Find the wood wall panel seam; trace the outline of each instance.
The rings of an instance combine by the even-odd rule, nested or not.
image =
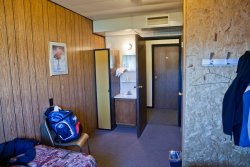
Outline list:
[[[26,32],[27,38],[26,42],[27,42],[28,63],[29,63],[30,83],[31,84],[30,86],[31,92],[30,97],[31,95],[31,102],[33,113],[32,111],[33,119],[33,124],[36,125],[40,122],[38,106],[38,99],[37,88],[36,75],[35,60],[33,56],[34,54],[33,35],[32,19],[31,10],[31,5],[29,0],[24,0],[25,16]],[[40,135],[40,133],[39,129],[35,126],[35,134],[34,138],[39,139]]]
[[[74,78],[73,80],[74,74],[74,72],[73,67],[74,69],[73,60],[73,52],[72,41],[71,20],[71,14],[68,9],[67,11],[66,9],[66,39],[68,54],[68,68],[69,74],[68,78],[69,90],[69,105],[73,112],[75,112],[75,98],[74,87],[69,85],[73,84]]]
[[[65,83],[66,90],[64,94],[66,98],[64,99],[66,102],[67,107],[70,108],[71,104],[70,93],[70,85],[69,78],[69,74],[63,76],[63,81],[64,79]],[[68,43],[67,42],[67,35],[66,31],[67,33],[66,24],[66,10],[63,10],[64,14],[64,33],[63,31],[64,35],[65,33],[64,40],[68,47],[71,45]],[[69,63],[69,59],[67,60],[68,62],[68,66],[70,62]],[[67,54],[69,53],[67,50]],[[69,67],[68,68],[69,70]]]
[[[79,64],[78,64],[79,66],[78,70],[80,71],[79,83],[81,95],[81,98],[80,105],[83,110],[80,111],[81,118],[82,122],[84,125],[84,130],[88,130],[85,128],[87,127],[85,118],[85,96],[84,79],[84,73],[83,68],[84,68],[82,64],[84,64],[83,61],[83,57],[82,42],[83,38],[82,40],[83,35],[82,37],[81,16],[79,15],[77,15],[78,24],[79,36],[79,47],[78,45],[79,52],[78,50],[79,54]]]
[[[86,82],[86,76],[85,71],[87,64],[83,63],[85,62],[85,58],[86,54],[85,56],[84,45],[84,36],[83,19],[80,15],[79,17],[79,21],[80,25],[79,23],[80,35],[80,47],[81,53],[80,51],[81,56],[80,58],[81,64],[82,80],[81,78],[82,88],[83,98],[82,102],[83,112],[82,110],[83,119],[84,125],[85,123],[84,129],[87,130],[88,128],[88,124],[86,123],[87,121],[87,108],[86,99],[87,91],[89,91],[90,90],[86,90],[86,85],[85,80]]]
[[[79,21],[79,16],[77,15],[74,16],[75,22],[75,36],[76,44],[75,42],[76,51],[76,61],[77,77],[77,81],[76,79],[77,85],[77,98],[78,96],[77,103],[77,109],[79,113],[79,117],[82,124],[84,124],[85,123],[83,119],[84,119],[83,116],[81,109],[82,108],[81,103],[83,99],[82,98],[81,77],[82,77],[81,68],[80,69],[81,64],[80,57],[81,57],[80,52],[80,38]]]
[[[54,11],[56,11],[56,5],[54,3],[48,2],[48,14],[47,12],[48,18],[48,26],[49,40],[47,44],[48,46],[49,44],[49,42],[56,42],[57,40],[57,32],[54,31],[57,29],[57,20],[56,15]],[[53,96],[49,98],[53,98],[54,100],[54,105],[60,105],[58,102],[57,97],[58,95],[56,91],[58,89],[54,89],[55,86],[57,82],[57,77],[49,76],[48,76],[51,81],[50,83],[52,88],[52,94]],[[49,52],[49,51],[50,50],[46,51]],[[58,97],[61,98],[61,97],[62,96]],[[49,59],[49,54],[48,57]]]
[[[59,17],[57,17],[57,33],[58,41],[66,44],[68,48],[68,45],[66,42],[67,37],[65,36],[66,34],[66,27],[65,23],[66,19],[65,10],[63,8],[59,7],[57,7],[57,13]],[[62,107],[69,108],[69,87],[68,78],[68,74],[65,75],[61,75],[60,77],[61,93],[61,95]]]
[[[31,34],[27,35],[27,46],[29,46],[27,50],[28,50],[28,59],[30,66],[30,74],[31,92],[32,101],[33,115],[33,119],[35,127],[35,134],[34,138],[39,139],[40,137],[40,132],[38,128],[36,127],[39,126],[40,128],[40,120],[39,103],[37,87],[37,71],[35,65],[35,60],[34,56],[33,56],[35,52],[34,47],[33,29],[32,24],[33,17],[32,16],[31,5],[30,0],[24,0],[25,8],[26,12],[25,13],[25,18],[26,26],[28,30],[25,32],[29,32]]]
[[[76,59],[76,43],[74,35],[75,37],[75,23],[74,14],[72,13],[70,13],[70,22],[72,27],[74,27],[70,29],[72,30],[73,28],[73,32],[71,32],[72,51],[72,72],[73,72],[72,77],[73,81],[72,79],[72,84],[74,88],[73,90],[74,94],[74,109],[73,107],[75,114],[76,112],[77,117],[80,118],[80,114],[78,109],[77,108],[77,84],[76,79],[77,81],[77,76]],[[75,64],[73,64],[74,61]]]
[[[52,3],[50,3],[51,7],[55,8],[54,9],[54,11],[50,11],[50,15],[51,14],[49,18],[50,19],[49,24],[52,24],[54,21],[54,25],[52,26],[56,26],[52,28],[55,28],[50,30],[52,40],[49,41],[56,42],[60,41],[58,39],[58,16],[57,14],[58,10],[58,6]],[[52,80],[53,80],[52,85],[53,85],[54,105],[58,105],[61,106],[62,104],[61,86],[60,81],[61,80],[60,78],[61,76],[59,75],[57,76],[51,76]]]
[[[36,74],[37,88],[39,108],[39,111],[40,123],[44,112],[48,106],[48,94],[47,90],[48,88],[46,78],[47,80],[46,72],[45,59],[44,54],[45,56],[44,45],[44,38],[43,33],[44,35],[43,23],[39,19],[43,18],[42,7],[41,2],[40,0],[34,1],[30,0],[31,6],[32,23],[33,31],[34,52],[35,60]]]
[[[44,18],[43,16],[44,20],[43,18],[44,25],[43,23],[44,27],[44,33],[45,37],[43,38],[45,38],[44,43],[46,59],[45,58],[46,62],[46,68],[47,78],[48,92],[49,98],[53,98],[53,93],[52,80],[50,76],[49,58],[49,41],[50,37],[49,30],[49,26],[48,9],[48,1],[43,1],[42,8],[43,6],[43,12]]]

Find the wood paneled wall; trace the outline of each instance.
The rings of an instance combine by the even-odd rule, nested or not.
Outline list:
[[[73,110],[84,125],[84,130],[91,134],[96,128],[96,118],[94,72],[94,60],[93,49],[105,48],[104,38],[93,34],[92,31],[92,21],[60,6],[46,0],[0,0],[0,102],[0,143],[17,137],[40,138],[40,124],[43,120],[43,114],[48,106],[48,98],[54,98],[54,104]],[[68,53],[68,63],[69,75],[49,76],[49,66],[48,43],[50,41],[62,42],[67,44]]]

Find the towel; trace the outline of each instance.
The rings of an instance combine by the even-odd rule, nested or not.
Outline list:
[[[116,72],[116,76],[119,77],[126,71],[126,68],[122,67],[118,68],[117,68]]]

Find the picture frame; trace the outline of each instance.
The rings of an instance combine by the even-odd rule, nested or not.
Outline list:
[[[50,72],[50,76],[60,75],[67,74],[68,74],[68,70],[67,53],[67,48],[65,43],[51,42],[49,42],[49,60]]]

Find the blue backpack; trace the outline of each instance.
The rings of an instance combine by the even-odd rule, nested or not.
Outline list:
[[[54,131],[56,135],[56,139],[54,139],[58,142],[66,143],[79,138],[81,136],[82,128],[82,127],[79,121],[72,111],[68,110],[63,110],[57,106],[53,107],[49,107],[45,113],[46,119],[46,121],[48,125]]]

